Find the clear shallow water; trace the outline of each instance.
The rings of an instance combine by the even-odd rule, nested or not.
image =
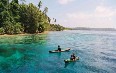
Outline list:
[[[50,32],[49,34],[43,35],[36,35],[22,36],[6,37],[0,36],[0,73],[115,73],[116,71],[116,32],[108,31],[107,32],[103,31],[63,31],[61,32]],[[71,48],[73,49],[69,52],[59,53],[50,53],[47,51],[56,49],[58,44],[61,45],[62,48]],[[69,58],[72,53],[75,53],[78,57],[79,55],[80,59],[79,61],[67,64],[66,64],[62,61],[65,61],[63,60]]]

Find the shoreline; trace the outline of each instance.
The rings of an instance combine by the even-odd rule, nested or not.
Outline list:
[[[11,34],[13,35],[6,34],[0,35],[1,36],[18,36],[16,35],[20,36],[31,35],[32,35],[34,34],[24,33],[20,33],[22,34]],[[47,34],[51,31],[45,31],[41,33],[33,33],[38,35],[41,34]]]

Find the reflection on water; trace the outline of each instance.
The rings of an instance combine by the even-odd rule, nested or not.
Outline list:
[[[10,37],[6,36],[1,36],[0,39],[0,44],[6,44],[4,43],[9,44],[24,44],[37,43],[43,44],[46,43],[46,40],[45,40],[47,36],[48,35],[27,35],[19,36],[21,35],[17,35],[15,36],[8,36]]]
[[[11,68],[18,68],[18,67],[26,65],[26,63],[30,62],[30,61],[34,59],[32,58],[37,56],[36,55],[34,51],[35,50],[37,50],[36,47],[37,46],[39,45],[37,44],[42,45],[46,44],[46,35],[33,35],[19,36],[18,35],[14,36],[10,37],[12,36],[0,36],[0,73],[1,71],[4,72],[5,70],[5,73],[8,72],[10,72]]]

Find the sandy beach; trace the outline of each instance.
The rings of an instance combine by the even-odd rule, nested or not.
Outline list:
[[[10,35],[8,34],[0,35],[1,36],[14,36],[19,35],[17,36],[21,36],[25,35],[23,36],[28,35],[34,35],[32,34],[26,33],[23,33],[19,34],[14,34]],[[37,34],[48,34],[49,32],[50,31],[45,31],[41,33],[34,33]]]

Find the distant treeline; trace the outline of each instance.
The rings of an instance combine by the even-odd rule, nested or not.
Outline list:
[[[71,28],[71,30],[88,30],[101,31],[116,31],[116,29],[114,28],[92,28],[82,27],[79,27],[75,28]]]
[[[59,25],[60,24],[50,24],[51,20],[51,18],[47,16],[48,9],[46,6],[42,12],[41,6],[42,8],[42,3],[40,0],[38,3],[38,7],[31,3],[30,4],[26,4],[25,5],[24,0],[20,0],[22,1],[21,5],[18,0],[0,0],[0,34],[12,34],[27,33],[38,33],[38,32],[40,33],[46,31],[60,31],[64,29],[64,27]],[[54,23],[57,21],[55,20],[57,19],[53,18]]]

